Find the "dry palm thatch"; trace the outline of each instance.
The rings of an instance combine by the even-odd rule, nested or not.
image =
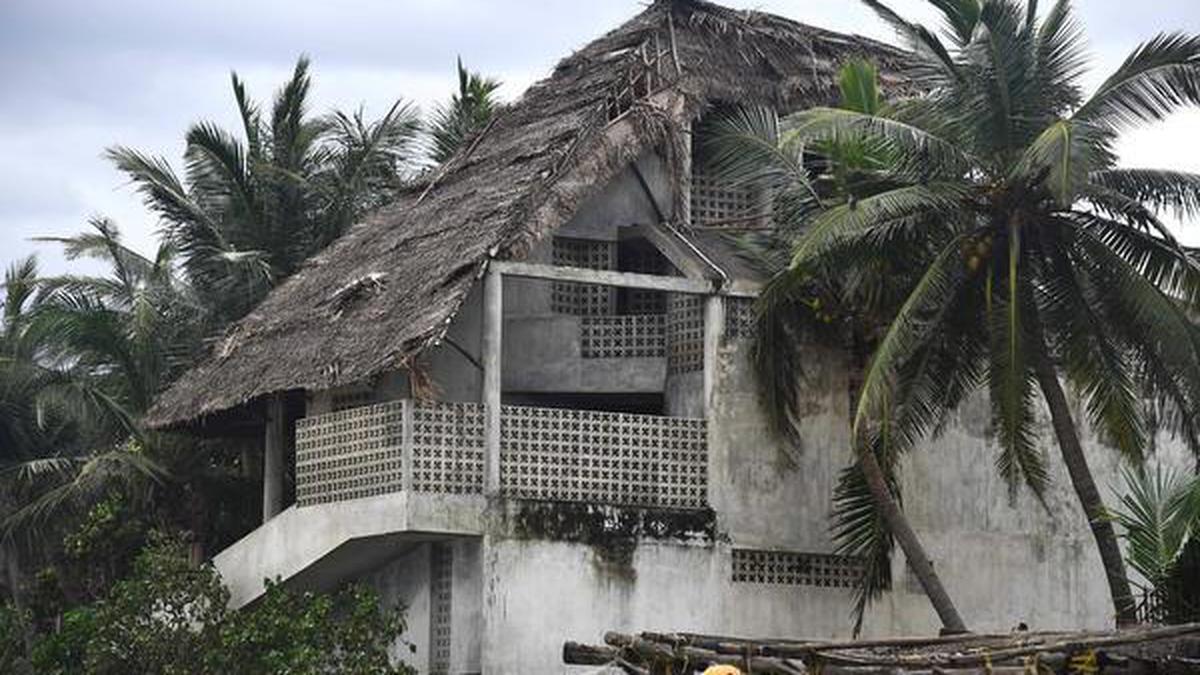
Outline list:
[[[866,57],[880,64],[886,83],[898,85],[905,54],[880,43],[821,30],[764,13],[737,11],[695,0],[659,0],[628,22],[563,60],[548,78],[536,84],[439,169],[424,186],[357,225],[269,295],[249,316],[232,326],[200,365],[183,376],[152,408],[146,421],[153,427],[177,426],[248,403],[267,394],[300,389],[322,389],[365,380],[384,371],[409,367],[424,350],[439,342],[490,258],[517,259],[570,218],[576,209],[640,154],[658,147],[669,158],[685,142],[687,125],[714,102],[752,103],[787,110],[832,100],[836,68],[848,57]],[[680,185],[687,185],[681,162],[673,162]]]

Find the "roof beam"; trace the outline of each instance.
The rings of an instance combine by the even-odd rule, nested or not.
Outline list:
[[[644,224],[628,228],[629,234],[643,237],[656,249],[675,267],[687,277],[693,279],[702,280],[707,279],[719,281],[720,277],[675,236],[668,233],[663,226]]]
[[[735,290],[719,288],[711,282],[681,277],[569,267],[564,267],[532,263],[492,260],[490,264],[500,273],[508,276],[546,280],[643,289],[697,295],[729,295],[753,298],[754,294],[743,289]]]

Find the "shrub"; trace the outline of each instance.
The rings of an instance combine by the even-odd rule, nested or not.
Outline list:
[[[130,673],[149,675],[264,675],[282,673],[294,675],[395,675],[412,672],[405,666],[391,666],[388,654],[390,646],[398,642],[405,626],[401,608],[382,610],[376,593],[353,585],[336,594],[297,593],[271,582],[265,594],[254,606],[235,613],[227,610],[228,595],[213,567],[191,565],[182,540],[155,535],[135,561],[131,576],[114,584],[108,597],[94,604],[66,612],[57,631],[40,639],[34,647],[32,660],[36,674],[53,675],[82,672],[91,675],[114,675]]]

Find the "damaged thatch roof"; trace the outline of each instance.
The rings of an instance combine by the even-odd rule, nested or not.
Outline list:
[[[490,258],[521,258],[532,244],[568,220],[579,206],[646,149],[682,147],[684,123],[696,118],[710,101],[751,102],[791,109],[832,99],[835,69],[849,56],[865,56],[878,62],[884,75],[897,72],[904,54],[876,42],[817,29],[765,13],[737,11],[694,0],[659,0],[633,19],[563,60],[548,78],[534,85],[448,163],[423,191],[396,202],[356,226],[270,294],[251,314],[231,327],[202,363],[188,372],[162,396],[146,420],[155,427],[177,425],[235,407],[269,393],[300,389],[323,389],[367,379],[383,371],[404,367],[441,337]]]

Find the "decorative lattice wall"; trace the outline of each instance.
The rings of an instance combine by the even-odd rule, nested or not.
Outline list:
[[[506,494],[527,499],[561,500],[686,509],[705,507],[707,486],[707,433],[705,420],[577,410],[506,406],[502,410],[501,488]]]
[[[865,564],[861,558],[820,553],[763,550],[751,549],[734,549],[732,553],[732,578],[734,582],[758,584],[825,587],[830,588],[854,588],[865,571]]]
[[[725,321],[723,337],[726,342],[733,342],[739,340],[748,339],[753,336],[756,322],[755,307],[755,302],[754,298],[726,297],[724,301],[724,313]]]
[[[484,457],[484,417],[481,406],[474,404],[431,402],[420,402],[415,406],[413,418],[414,425],[413,436],[414,491],[455,494],[478,494],[482,492]]]
[[[728,229],[744,229],[763,226],[762,207],[753,189],[742,187],[731,187],[711,175],[700,163],[693,164],[691,192],[691,217],[693,226]]]
[[[401,489],[403,470],[402,438],[403,434],[403,401],[398,401],[342,411],[298,420],[296,426],[296,500],[300,506],[371,496]]]
[[[451,664],[452,628],[453,546],[448,542],[437,542],[430,545],[430,633],[429,672],[433,675],[441,675],[449,673]]]
[[[520,498],[603,503],[685,509],[705,507],[707,487],[707,432],[705,420],[582,410],[503,406],[501,418],[501,491]],[[305,506],[366,497],[405,490],[405,436],[411,436],[411,488],[417,492],[449,494],[483,494],[484,451],[484,408],[477,404],[395,401],[302,419],[297,423],[296,464],[297,504]],[[404,433],[408,417],[413,427]]]
[[[615,289],[609,286],[562,282],[552,282],[551,299],[551,309],[556,313],[587,316],[615,314]],[[602,270],[615,270],[615,244],[611,242],[555,237],[552,242],[553,265]]]
[[[703,371],[704,362],[704,323],[703,298],[696,295],[672,294],[668,296],[666,320],[667,368],[669,374]]]
[[[605,358],[662,358],[665,354],[665,316],[661,314],[645,314],[647,315],[594,316],[581,318],[581,356],[586,359]]]

